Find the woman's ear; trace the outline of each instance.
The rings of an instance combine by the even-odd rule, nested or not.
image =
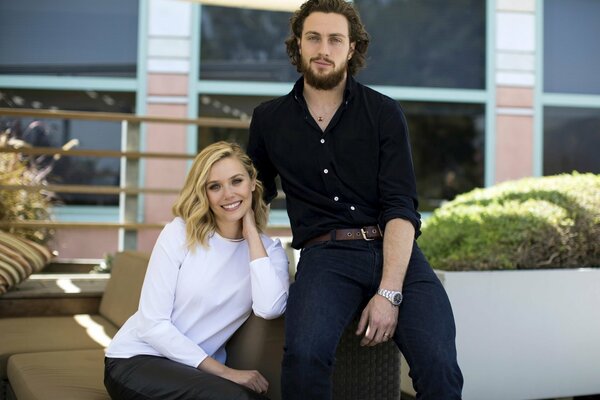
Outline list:
[[[252,182],[251,187],[251,191],[254,192],[256,188],[256,179],[253,179]]]

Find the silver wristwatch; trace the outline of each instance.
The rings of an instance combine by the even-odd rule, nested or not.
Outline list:
[[[399,306],[401,303],[403,299],[402,293],[400,291],[396,291],[384,289],[379,288],[381,289],[378,289],[377,294],[382,296],[389,300],[394,306]]]

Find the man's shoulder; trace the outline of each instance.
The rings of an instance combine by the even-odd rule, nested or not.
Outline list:
[[[262,115],[276,113],[280,111],[283,108],[289,107],[290,102],[293,98],[291,93],[263,102],[256,107],[254,111],[255,115]]]
[[[356,87],[357,91],[361,93],[369,102],[373,102],[380,103],[383,105],[397,105],[396,101],[390,97],[366,85],[356,81]]]

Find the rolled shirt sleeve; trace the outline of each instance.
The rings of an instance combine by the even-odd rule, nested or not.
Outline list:
[[[400,218],[410,221],[415,229],[415,238],[420,234],[420,215],[417,211],[418,204],[415,177],[410,146],[408,127],[405,117],[399,105],[393,101],[387,101],[382,107],[380,117],[380,152],[378,181],[381,209],[379,223],[383,228],[391,219]]]

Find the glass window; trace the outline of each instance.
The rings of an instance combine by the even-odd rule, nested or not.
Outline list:
[[[291,64],[287,55],[284,42],[288,35],[290,13],[224,7],[202,6],[201,33],[201,50],[200,79],[211,80],[270,81],[295,81],[299,75]]]
[[[600,36],[600,1],[594,0],[545,0],[544,5],[544,92],[576,93],[585,94],[600,94],[600,53],[597,40]]]
[[[456,195],[470,190],[476,187],[482,187],[484,183],[484,105],[412,102],[400,102],[407,117],[410,133],[412,151],[421,211],[430,211],[437,207],[445,200],[452,200]]]
[[[369,47],[367,67],[359,73],[359,79],[368,84],[471,89],[485,89],[485,69],[486,19],[485,0],[457,0],[453,1],[441,0],[355,0],[363,22],[371,37],[371,43]]]
[[[600,159],[597,154],[600,147],[600,109],[593,109],[558,107],[544,107],[544,148],[543,175],[550,175],[577,171],[583,173],[590,172],[600,174]]]
[[[44,147],[60,147],[72,141],[77,141],[73,149],[100,150],[120,150],[121,135],[121,122],[114,122],[58,119],[54,118],[16,118],[3,115],[0,119],[0,130],[10,129],[14,136],[35,146]],[[0,89],[0,107],[11,107],[71,110],[101,112],[118,112],[133,113],[135,109],[135,95],[131,93],[109,92],[52,91]],[[31,159],[41,168],[49,167],[51,171],[47,177],[48,182],[54,184],[99,185],[118,186],[120,177],[120,163],[118,158],[77,157],[63,156],[56,160],[49,156],[36,156]],[[67,205],[118,205],[118,195],[96,195],[57,193],[56,198]]]
[[[240,119],[249,123],[254,109],[257,105],[264,101],[271,99],[270,97],[250,96],[210,95],[199,95],[199,116],[203,117]],[[216,141],[223,140],[236,142],[246,149],[248,141],[248,129],[221,128],[219,127],[198,127],[199,131],[198,144],[199,150]]]
[[[102,1],[101,6],[96,2],[73,0],[40,1],[36,0],[0,0],[0,48],[2,52],[0,59],[0,74],[85,75],[92,76],[132,77],[136,75],[138,15],[138,0],[110,0]]]

